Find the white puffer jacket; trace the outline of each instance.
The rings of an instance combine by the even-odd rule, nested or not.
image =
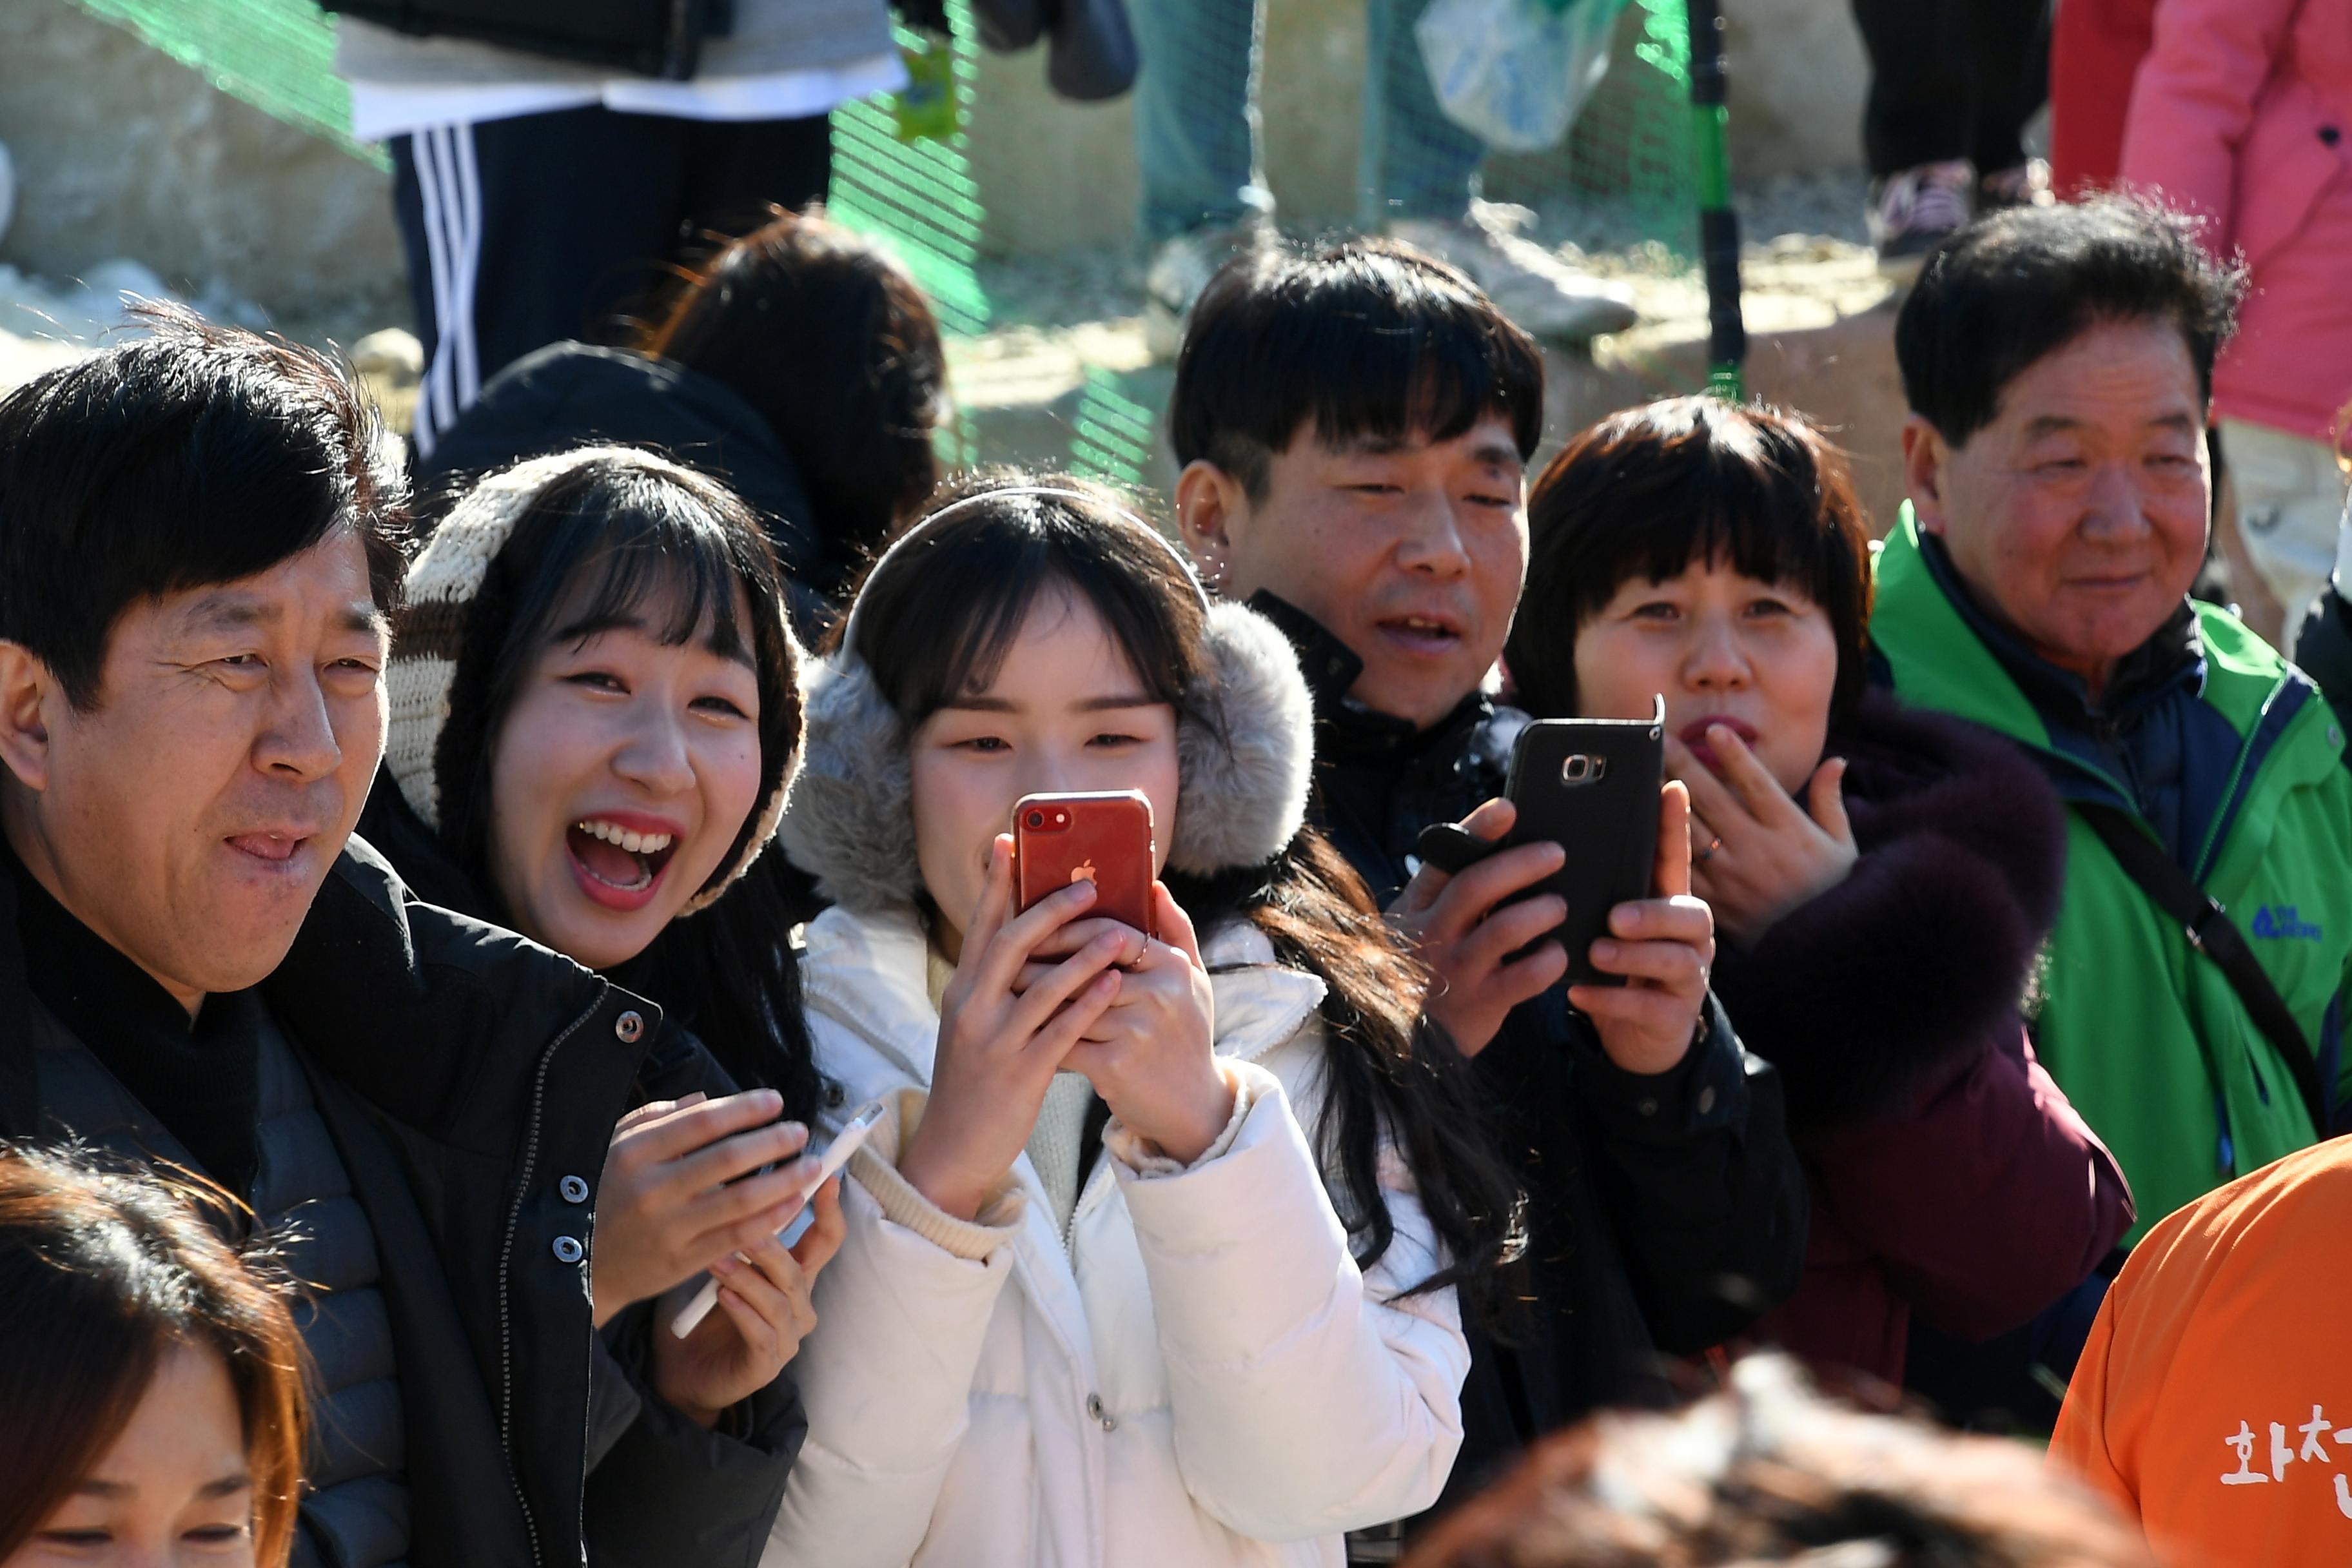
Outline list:
[[[1381,1180],[1397,1236],[1370,1275],[1360,1275],[1308,1146],[1323,1069],[1319,980],[1276,965],[1270,942],[1252,926],[1227,926],[1204,945],[1215,991],[1216,1048],[1239,1087],[1234,1126],[1189,1170],[1150,1156],[1114,1121],[1064,1238],[1027,1156],[975,1226],[955,1222],[918,1197],[890,1165],[928,1091],[939,1020],[927,994],[925,938],[913,914],[862,915],[836,907],[810,925],[803,973],[819,1066],[846,1087],[845,1105],[894,1096],[899,1111],[854,1160],[843,1194],[848,1237],[815,1289],[819,1322],[794,1363],[811,1426],[761,1567],[1145,1568],[1342,1563],[1342,1531],[1414,1513],[1435,1501],[1462,1439],[1459,1394],[1469,1360],[1452,1290],[1393,1299],[1435,1269],[1434,1242],[1401,1159],[1384,1156]]]

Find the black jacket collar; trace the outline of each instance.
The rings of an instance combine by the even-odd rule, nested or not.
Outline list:
[[[1403,766],[1433,754],[1450,759],[1460,751],[1470,732],[1493,715],[1493,701],[1484,691],[1473,691],[1442,720],[1424,730],[1402,718],[1371,710],[1348,696],[1363,669],[1363,660],[1311,616],[1265,589],[1249,598],[1247,606],[1272,621],[1296,648],[1313,700],[1318,726],[1318,760],[1325,763]]]

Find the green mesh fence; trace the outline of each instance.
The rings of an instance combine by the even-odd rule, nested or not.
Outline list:
[[[1486,193],[1492,199],[1522,204],[1538,212],[1542,237],[1616,247],[1632,241],[1655,242],[1685,258],[1696,252],[1696,186],[1688,103],[1688,23],[1684,0],[1633,0],[1619,20],[1611,68],[1560,146],[1544,153],[1490,154],[1482,172]]]
[[[1475,177],[1488,199],[1523,205],[1538,215],[1530,238],[1613,249],[1649,241],[1678,264],[1696,253],[1696,184],[1688,94],[1689,51],[1684,0],[1630,0],[1618,22],[1610,71],[1560,144],[1542,153],[1478,155],[1434,118],[1405,16],[1412,0],[1362,0],[1376,13],[1363,89],[1391,105],[1381,121],[1392,153],[1359,178],[1388,185],[1386,212],[1399,211],[1399,192],[1441,205]],[[900,30],[919,87],[904,97],[852,102],[835,112],[834,216],[889,240],[924,285],[950,334],[982,333],[997,314],[985,287],[981,250],[987,202],[970,157],[973,124],[986,135],[987,111],[975,104],[976,46],[965,0],[950,0],[953,43]],[[352,142],[348,91],[332,73],[332,25],[311,0],[69,0],[200,73],[212,85],[383,167],[383,149]],[[1264,0],[1130,0],[1148,60],[1220,126],[1212,161],[1246,183],[1262,162],[1253,102],[1297,86],[1265,76]],[[1065,461],[1079,471],[1131,485],[1151,473],[1155,423],[1166,380],[1090,369],[1069,420],[1067,453],[994,452],[965,427],[941,437],[956,458]],[[1378,218],[1382,203],[1365,199],[1364,214]]]
[[[379,167],[389,166],[381,149],[355,142],[350,135],[351,110],[348,89],[332,71],[333,36],[331,23],[310,0],[75,0],[87,12],[130,30],[149,45],[196,71],[215,88],[248,102],[277,118],[327,137]]]
[[[835,216],[854,226],[888,237],[932,297],[944,326],[952,332],[978,332],[989,323],[989,304],[975,272],[982,208],[969,172],[963,131],[901,140],[899,118],[889,102],[854,102],[835,114]],[[216,87],[289,123],[327,137],[378,167],[387,166],[383,149],[352,140],[349,90],[332,72],[333,25],[311,0],[73,0],[92,16],[129,29],[147,44],[194,69]],[[969,109],[974,64],[962,0],[951,0],[949,9],[960,39],[950,50],[948,87],[960,108]],[[901,30],[900,43],[919,49],[925,39]]]

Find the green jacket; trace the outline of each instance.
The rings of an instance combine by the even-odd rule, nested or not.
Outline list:
[[[2067,870],[2061,912],[2046,950],[2034,1043],[2042,1060],[2120,1163],[2135,1191],[2139,1218],[2131,1237],[2212,1188],[2315,1142],[2315,1129],[2278,1051],[2253,1024],[2221,971],[2144,896],[2093,830],[2070,808]],[[2323,1076],[2340,1102],[2339,999],[2352,964],[2352,774],[2343,766],[2340,722],[2305,679],[2226,611],[2196,605],[2207,666],[2202,700],[2227,718],[2242,742],[2225,800],[2209,827],[2194,872],[2246,937],[2321,1059]],[[1904,700],[1983,723],[2032,750],[2071,801],[2100,799],[2131,809],[2130,795],[2108,774],[2055,749],[2040,714],[1931,576],[1908,510],[1878,555],[1872,637]]]

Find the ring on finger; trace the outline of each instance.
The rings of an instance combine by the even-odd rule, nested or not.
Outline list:
[[[1704,863],[1712,858],[1721,847],[1723,842],[1720,836],[1712,837],[1707,845],[1692,858],[1694,864]]]

